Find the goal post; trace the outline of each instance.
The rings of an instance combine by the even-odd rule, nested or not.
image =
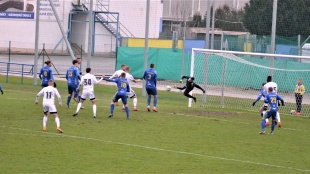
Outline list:
[[[195,77],[195,82],[202,87],[205,87],[206,94],[205,99],[201,90],[193,89],[193,95],[198,98],[195,104],[190,98],[188,102],[188,107],[195,107],[199,106],[208,107],[221,107],[241,109],[252,110],[257,110],[263,104],[262,99],[258,102],[256,106],[252,108],[252,103],[257,97],[262,87],[262,83],[266,81],[268,75],[272,75],[273,79],[278,85],[278,92],[280,96],[282,96],[287,104],[285,107],[280,107],[280,110],[292,110],[296,108],[296,103],[294,93],[298,78],[302,78],[305,88],[310,87],[310,60],[310,56],[301,56],[274,54],[267,54],[246,52],[228,51],[192,48],[190,71],[190,76]],[[310,115],[310,95],[305,93],[302,101],[303,113],[306,113]],[[274,67],[270,67],[270,61],[274,58]]]

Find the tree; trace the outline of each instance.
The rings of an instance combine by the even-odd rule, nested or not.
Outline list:
[[[199,13],[195,13],[193,17],[193,20],[189,22],[188,26],[193,27],[205,27],[205,23],[202,18],[202,15]]]
[[[280,36],[290,37],[293,36],[301,35],[305,37],[309,36],[310,32],[310,0],[278,0],[277,15],[276,34]],[[244,15],[243,22],[245,27],[251,34],[264,35],[270,35],[271,33],[272,22],[273,0],[250,0],[250,2],[245,4],[244,10],[245,14]]]
[[[239,10],[239,11],[232,9],[227,5],[222,6],[215,10],[215,20],[216,18],[215,27],[217,28],[221,28],[222,30],[229,31],[245,31],[242,21],[244,13],[243,10]]]

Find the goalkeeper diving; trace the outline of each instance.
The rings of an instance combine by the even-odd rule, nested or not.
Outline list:
[[[189,98],[191,98],[195,101],[193,102],[196,102],[196,97],[193,96],[189,94],[194,88],[195,87],[201,90],[202,90],[203,93],[205,93],[205,90],[195,83],[193,82],[195,78],[193,77],[186,76],[182,76],[180,82],[181,84],[183,81],[183,79],[186,79],[186,85],[182,87],[179,87],[175,86],[173,87],[181,90],[184,90],[185,88],[184,95],[185,96]]]

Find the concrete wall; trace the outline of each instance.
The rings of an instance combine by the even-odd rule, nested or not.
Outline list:
[[[8,48],[8,42],[11,41],[11,46],[13,51],[26,51],[33,52],[34,48],[35,38],[35,19],[20,19],[4,18],[0,18],[0,31],[1,35],[0,40],[0,48]],[[49,51],[51,51],[62,37],[60,30],[53,14],[49,5],[48,1],[41,0],[40,24],[39,33],[39,48],[41,49],[43,44],[45,43],[45,48]],[[71,8],[67,8],[71,5],[71,1],[66,0],[62,1],[54,0],[59,17],[61,20],[61,24],[66,31],[68,27],[68,15]],[[65,43],[63,43],[56,49],[60,52],[67,49]],[[35,1],[32,1],[32,5],[36,3]]]
[[[71,39],[71,43],[74,43],[81,47],[82,44],[83,50],[85,50],[86,51],[88,47],[88,31],[87,33],[88,26],[88,22],[72,22],[72,30]],[[73,20],[76,21],[87,21],[88,19],[88,15],[84,14],[74,14],[72,17]]]
[[[96,53],[100,53],[115,52],[116,46],[116,37],[109,32],[101,23],[96,23],[95,26],[95,43],[94,52]]]
[[[110,7],[109,7],[111,12],[119,12],[119,18],[121,23],[126,26],[131,33],[133,33],[134,36],[138,38],[143,38],[145,37],[146,11],[146,0],[111,0],[110,3]],[[163,5],[160,0],[151,0],[150,3],[149,34],[149,38],[158,38],[159,36],[160,19],[162,18],[163,10]]]
[[[21,19],[1,18],[0,16],[0,31],[1,35],[0,40],[0,50],[8,49],[9,41],[11,41],[12,48],[13,51],[29,52],[34,52],[35,34],[35,19]],[[146,0],[111,0],[109,8],[111,12],[118,12],[121,23],[136,37],[144,38],[145,32]],[[60,30],[47,0],[40,0],[42,10],[40,11],[39,48],[41,49],[43,44],[45,43],[45,49],[49,52],[53,49],[62,37]],[[116,40],[101,24],[97,23],[95,27],[96,34],[95,39],[95,46],[94,48],[95,52],[104,52],[115,51]],[[150,21],[149,38],[158,38],[160,29],[160,21],[162,14],[163,5],[160,0],[151,0]],[[88,40],[88,22],[82,23],[72,23],[72,43],[75,43],[79,45],[83,45],[84,50],[87,52]],[[72,9],[71,0],[53,0],[56,6],[58,14],[61,20],[61,24],[66,32],[68,29],[68,21],[70,10]],[[64,41],[57,48],[56,52],[66,52],[67,48]],[[74,19],[87,21],[88,17],[85,15],[75,15]],[[35,0],[24,0],[30,2],[35,5],[36,4]]]

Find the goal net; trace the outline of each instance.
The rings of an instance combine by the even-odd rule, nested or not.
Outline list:
[[[252,103],[257,98],[262,87],[262,83],[266,83],[267,76],[271,75],[273,80],[278,86],[278,93],[284,100],[286,104],[284,107],[279,107],[280,112],[290,113],[290,110],[296,110],[296,104],[294,92],[299,78],[301,78],[305,87],[310,87],[310,68],[309,63],[310,57],[273,54],[267,54],[243,52],[225,51],[218,50],[198,49],[192,49],[190,75],[195,77],[195,82],[205,89],[207,93],[203,94],[200,90],[195,88],[192,92],[197,99],[196,103],[189,99],[188,107],[195,107],[201,106],[206,107],[220,107],[241,109],[250,110],[257,110],[263,105],[263,97],[259,100],[253,108]],[[301,113],[305,116],[310,114],[310,95],[306,92],[303,96]]]

